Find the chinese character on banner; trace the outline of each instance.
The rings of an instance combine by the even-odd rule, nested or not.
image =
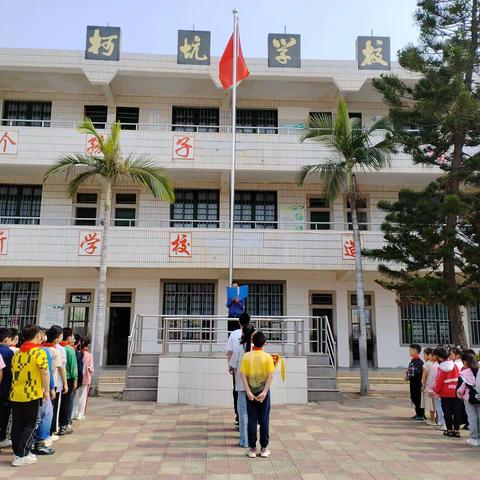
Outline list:
[[[390,70],[391,66],[390,63],[390,37],[359,36],[357,39],[357,54],[358,68],[361,70]]]
[[[181,159],[194,160],[194,136],[188,135],[173,135],[173,159]]]
[[[7,154],[16,155],[18,148],[18,131],[0,131],[0,154]]]
[[[120,38],[120,27],[91,26],[87,26],[87,34],[85,55],[85,59],[94,60],[104,60],[117,61],[119,60]]]
[[[79,240],[78,256],[99,256],[101,249],[101,233],[96,231],[80,231]]]
[[[8,251],[8,230],[1,230],[0,228],[0,255],[7,255]]]
[[[343,259],[355,259],[355,245],[353,236],[349,235],[344,235],[342,238],[342,253]]]
[[[210,65],[210,31],[178,30],[178,39],[177,64]]]
[[[280,67],[301,68],[300,35],[296,34],[268,34],[268,67]]]
[[[85,153],[88,155],[97,156],[102,154],[98,140],[95,136],[96,135],[87,135]],[[105,135],[101,134],[100,137],[104,140],[106,139]]]
[[[192,255],[191,246],[192,248],[192,235],[189,231],[188,233],[171,233],[170,238],[170,257],[191,257]]]

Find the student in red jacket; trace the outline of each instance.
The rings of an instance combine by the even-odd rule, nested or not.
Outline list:
[[[447,429],[443,434],[450,437],[460,437],[461,411],[461,406],[456,394],[456,390],[459,374],[458,368],[453,361],[449,357],[450,353],[446,347],[439,347],[435,349],[434,354],[438,357],[439,363],[439,368],[434,391],[441,399],[441,403]]]

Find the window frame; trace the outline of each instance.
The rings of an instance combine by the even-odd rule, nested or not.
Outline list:
[[[2,126],[13,126],[36,127],[50,127],[52,118],[52,109],[53,105],[51,100],[36,100],[8,99],[4,99],[2,105]],[[11,103],[18,103],[16,104],[25,103],[28,107],[26,110],[29,116],[25,118],[14,119],[6,117],[7,106]],[[36,119],[33,118],[33,104],[42,104],[42,117],[46,118]],[[45,113],[45,106],[49,106],[49,112]]]
[[[90,327],[92,323],[95,301],[95,290],[93,289],[73,288],[75,289],[67,289],[65,297],[64,324],[73,329],[74,333],[78,333],[74,325],[81,322],[79,321],[70,320],[70,308],[83,307],[88,309],[86,313],[88,317],[82,321],[84,325],[82,328],[84,329],[83,335],[88,335],[90,331]],[[72,302],[71,297],[76,294],[79,295],[90,295],[90,302]]]
[[[15,215],[3,215],[0,209],[0,225],[21,224],[31,224],[36,225],[40,224],[42,210],[43,190],[43,185],[27,184],[0,184],[0,189],[6,188],[5,196],[6,200],[13,198],[13,196],[9,196],[9,190],[15,188],[17,189],[17,193],[15,196]],[[26,198],[23,194],[25,188],[32,188],[32,193],[29,204],[29,215],[25,216],[21,214],[25,207],[24,203]],[[38,215],[34,215],[36,212],[38,207]],[[8,202],[4,203],[7,207]],[[9,217],[12,221],[8,221]]]
[[[199,189],[179,188],[175,190],[175,202],[170,205],[170,217],[169,221],[170,228],[219,228],[220,218],[220,190],[216,189]],[[189,219],[177,220],[173,218],[174,214],[175,204],[177,201],[179,192],[188,193],[192,193],[194,197],[193,208],[193,219]],[[198,198],[200,193],[216,194],[217,215],[215,220],[206,220],[198,218],[198,208],[199,202]],[[185,213],[185,207],[182,208],[182,213]],[[185,199],[183,203],[185,206]]]
[[[335,341],[337,341],[337,292],[334,290],[308,290],[309,308],[309,313],[311,317],[314,317],[313,312],[314,309],[321,309],[323,308],[332,310],[332,318],[330,324],[331,328]],[[322,304],[314,302],[313,296],[317,294],[324,295],[330,295],[332,298],[332,302],[329,304],[326,303]],[[319,338],[312,338],[313,326],[311,321],[309,327],[311,328],[308,336],[309,340],[308,341],[310,348],[312,342],[319,342]],[[327,340],[325,338],[324,342]],[[317,328],[318,331],[318,325]]]
[[[278,203],[278,191],[274,190],[235,190],[234,213],[234,222],[235,228],[241,229],[278,230],[278,212],[279,208]],[[274,194],[274,204],[275,208],[274,213],[274,220],[267,221],[257,220],[256,217],[257,206],[262,205],[254,201],[254,197],[259,194]],[[245,195],[249,193],[252,199],[249,205],[251,209],[251,219],[248,220],[236,219],[237,215],[236,209],[237,205],[242,205],[242,202],[237,201],[237,196]],[[268,205],[266,202],[264,205]]]
[[[140,112],[140,107],[124,106],[116,106],[115,115],[116,122],[120,122],[121,128],[123,130],[139,130]],[[123,110],[124,113],[129,111],[128,116],[134,111],[136,111],[136,122],[122,122],[119,118],[119,110]]]
[[[238,108],[237,106],[236,114],[237,124],[236,129],[237,133],[250,134],[278,134],[279,123],[278,120],[278,108],[252,108],[244,107]],[[260,112],[270,112],[274,114],[274,126],[271,125],[259,124]],[[239,123],[243,121],[242,115],[246,112],[251,112],[251,125],[243,124]]]
[[[332,219],[334,214],[333,209],[333,204],[325,196],[319,195],[308,195],[307,198],[307,204],[308,224],[309,230],[332,230]],[[317,212],[328,213],[329,217],[328,226],[321,222],[317,223],[313,222],[311,214]],[[327,203],[328,207],[311,207],[310,204],[312,199],[324,199]],[[327,228],[321,228],[325,226]]]
[[[220,120],[220,107],[205,106],[201,107],[197,106],[188,106],[172,105],[172,131],[187,132],[202,132],[215,133],[219,132]],[[177,121],[180,114],[179,109],[191,110],[193,119],[192,123],[186,123]],[[215,112],[215,113],[213,121],[217,123],[201,123],[201,112],[204,111],[206,117],[208,117],[208,111]],[[186,116],[184,112],[183,116]]]
[[[133,227],[137,226],[138,222],[139,206],[139,196],[140,196],[138,191],[128,190],[123,191],[115,190],[113,194],[112,210],[113,214],[112,222],[114,227]],[[117,208],[120,208],[134,210],[135,214],[134,219],[119,219],[117,216]],[[122,203],[118,202],[117,197],[118,194],[128,194],[135,195],[135,203]],[[127,222],[126,225],[119,224],[122,222]]]
[[[467,307],[467,314],[469,329],[470,342],[472,347],[480,347],[480,299],[478,299],[472,306],[472,304]],[[475,314],[476,318],[477,319],[473,319],[473,309],[477,310]],[[477,340],[476,342],[473,340]]]
[[[367,325],[367,342],[369,339],[372,343],[372,360],[373,366],[377,366],[377,350],[376,317],[376,305],[375,292],[367,289],[364,293],[364,297],[371,297],[370,304],[369,306],[365,301],[365,310],[370,311],[370,333]],[[349,327],[349,345],[350,365],[353,365],[353,352],[352,348],[354,335],[353,322],[353,309],[358,309],[358,305],[353,303],[353,297],[357,295],[356,291],[347,291]],[[370,339],[368,336],[369,332],[370,334]],[[359,329],[359,322],[358,327]]]
[[[357,207],[357,215],[359,226],[360,231],[368,231],[370,228],[370,199],[368,195],[364,195],[356,199],[357,202],[364,200],[366,206],[361,208]],[[346,230],[351,231],[353,230],[353,225],[350,219],[349,222],[349,213],[351,216],[351,209],[349,203],[348,196],[344,195],[344,218],[345,222]],[[361,222],[358,215],[364,213],[366,218],[365,222]]]
[[[103,105],[87,104],[89,105],[84,105],[84,117],[87,117],[91,119],[93,124],[96,129],[105,129],[108,121],[108,105]],[[105,120],[103,121],[94,120],[91,116],[87,114],[87,108],[94,108],[101,109],[99,108],[105,109]],[[95,113],[98,114],[98,112]]]
[[[80,190],[75,194],[75,198],[72,200],[73,218],[75,226],[94,226],[98,225],[99,212],[101,205],[101,192],[97,190]],[[94,223],[83,223],[89,220],[82,217],[77,217],[77,208],[89,208],[93,209],[93,205],[95,205],[95,218],[91,218],[94,220]],[[95,204],[91,203],[82,202],[78,202],[78,194],[97,194],[97,200]],[[80,219],[80,223],[78,222]]]

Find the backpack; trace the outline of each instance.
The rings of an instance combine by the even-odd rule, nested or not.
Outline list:
[[[477,394],[475,387],[467,384],[466,385],[469,390],[468,403],[474,405],[480,405],[480,400],[477,400],[476,396]],[[478,369],[472,369],[472,372],[476,378],[478,371]]]

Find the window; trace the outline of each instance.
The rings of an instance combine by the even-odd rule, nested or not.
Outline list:
[[[357,294],[351,294],[350,297],[351,319],[352,321],[352,335],[353,339],[358,341],[360,331],[359,318],[357,306]],[[372,320],[373,298],[371,294],[367,294],[364,296],[365,312],[365,318],[367,330],[367,341],[372,340]]]
[[[51,111],[52,103],[48,101],[21,101],[5,100],[4,102],[2,120],[2,125],[11,126],[21,126],[50,127]]]
[[[132,292],[115,291],[110,293],[110,303],[120,303],[131,304],[132,302]]]
[[[219,191],[215,190],[188,190],[180,189],[175,191],[175,202],[171,205],[170,212],[170,227],[209,228],[218,228],[219,212]]]
[[[80,192],[76,194],[74,207],[75,209],[75,225],[96,225],[97,211],[98,194],[90,192]]]
[[[441,344],[449,344],[451,336],[450,327],[450,322],[446,305],[442,304],[429,304],[418,301],[415,297],[408,295],[401,295],[400,300],[400,314],[402,334],[402,344],[409,344],[413,343],[438,345]]]
[[[36,281],[20,281],[0,280],[0,325],[3,327],[13,327],[21,330],[25,325],[37,323],[38,307],[39,300],[40,282]]]
[[[278,113],[276,109],[237,109],[237,115],[236,119],[237,127],[237,132],[242,133],[250,133],[273,134],[278,133]]]
[[[262,229],[277,229],[277,193],[270,191],[235,191],[235,195],[234,218],[236,223],[236,228],[253,229],[257,228]]]
[[[97,105],[85,105],[84,110],[84,116],[89,118],[92,122],[95,128],[100,129],[105,129],[107,120],[108,108],[107,106]]]
[[[219,132],[219,108],[189,107],[184,107],[172,106],[172,130],[176,131],[193,132]]]
[[[331,112],[309,112],[309,116],[311,120],[314,117],[327,117],[331,122],[333,117]]]
[[[163,309],[163,315],[214,315],[215,309],[215,284],[204,282],[164,282]],[[174,319],[169,322],[169,341],[178,341],[182,338],[185,341],[193,341],[208,340],[210,337],[210,327],[213,327],[208,320],[196,319]]]
[[[331,229],[330,221],[331,217],[331,212],[329,203],[326,198],[321,198],[313,197],[308,199],[308,203],[309,223],[310,229],[315,230],[327,230]]]
[[[116,121],[121,122],[121,129],[126,130],[137,130],[139,121],[139,107],[117,107],[116,112]]]
[[[114,226],[135,226],[136,222],[137,210],[137,195],[134,193],[116,193],[115,195],[114,216]]]
[[[351,120],[354,119],[359,119],[360,121],[360,128],[362,125],[362,113],[360,112],[349,112],[349,117]]]
[[[246,303],[245,309],[250,315],[270,317],[275,316],[283,316],[284,307],[283,288],[283,283],[257,283],[245,282],[249,288],[249,294]],[[263,331],[269,341],[281,341],[281,322],[269,320],[257,320],[256,328]]]
[[[66,306],[67,312],[67,323],[68,327],[72,328],[74,332],[84,336],[88,334],[88,327],[93,307],[93,297],[92,292],[86,292],[83,291],[79,292],[70,292],[67,296],[67,300],[68,302]]]
[[[14,185],[5,185],[0,185],[0,224],[39,224],[41,207],[42,191],[42,186]]]
[[[474,346],[480,346],[480,300],[476,300],[478,301],[469,307],[470,312],[471,344]]]
[[[368,230],[368,200],[365,198],[359,198],[356,200],[357,218],[359,225],[359,230]],[[352,219],[352,215],[349,201],[346,199],[347,216],[348,230],[353,230]]]

